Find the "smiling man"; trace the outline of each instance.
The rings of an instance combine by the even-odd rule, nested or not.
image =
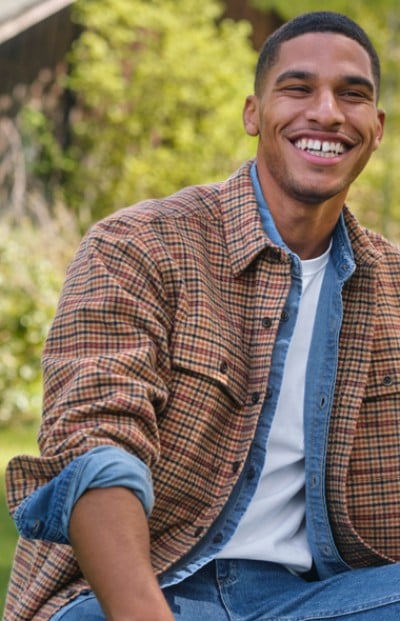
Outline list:
[[[400,619],[400,251],[379,235],[361,227],[345,204],[348,189],[381,143],[385,114],[378,107],[380,62],[367,35],[356,23],[337,13],[317,12],[302,15],[286,24],[267,40],[259,56],[254,93],[246,98],[243,116],[246,131],[257,139],[257,156],[224,182],[188,188],[166,199],[146,201],[112,215],[89,230],[72,264],[43,356],[45,393],[39,457],[18,456],[8,465],[8,500],[20,534],[3,621],[205,621],[297,621],[333,619],[347,621],[392,621]]]

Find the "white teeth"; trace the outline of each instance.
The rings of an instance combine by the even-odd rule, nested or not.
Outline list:
[[[345,148],[344,144],[339,142],[335,142],[323,141],[303,138],[295,141],[295,146],[300,149],[321,157],[333,157],[344,152]]]

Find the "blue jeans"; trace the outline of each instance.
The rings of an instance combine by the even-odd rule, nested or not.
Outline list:
[[[190,577],[178,584],[163,589],[176,621],[273,621],[315,621],[329,619],[348,621],[398,621],[400,617],[400,563],[388,566],[347,571],[324,580],[308,581],[301,577],[295,576],[277,564],[254,561],[232,560],[218,560],[210,563]],[[51,621],[106,621],[95,596],[89,594],[79,598],[55,615]]]

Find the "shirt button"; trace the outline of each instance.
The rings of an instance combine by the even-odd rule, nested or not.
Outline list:
[[[36,536],[39,532],[41,528],[41,520],[36,518],[32,526],[32,533]]]
[[[63,592],[62,597],[66,599],[72,598],[73,597],[77,595],[77,591],[74,589],[68,589],[68,590]],[[90,593],[90,591],[86,590],[82,591],[79,593],[82,595]]]
[[[269,317],[264,317],[262,320],[262,326],[265,328],[270,328],[272,324],[272,319]]]
[[[239,461],[235,461],[232,465],[232,472],[235,473],[239,470],[241,462]]]
[[[213,541],[213,543],[216,544],[218,544],[222,542],[223,540],[223,535],[222,533],[218,533],[214,536]]]
[[[281,321],[283,322],[287,322],[289,319],[289,312],[287,310],[283,310],[281,314]]]
[[[226,374],[228,369],[228,363],[224,360],[223,360],[220,365],[220,372],[224,374]]]
[[[257,404],[259,402],[260,398],[260,393],[258,392],[253,392],[251,395],[251,401],[253,404]]]
[[[393,383],[393,378],[391,376],[387,375],[383,378],[383,385],[387,386],[391,386]]]
[[[271,248],[270,251],[270,256],[273,261],[279,262],[280,260],[281,255],[280,250]]]
[[[317,474],[313,473],[311,476],[311,487],[313,488],[317,487],[319,482],[319,478]]]
[[[200,536],[201,535],[203,531],[203,527],[198,527],[195,531],[194,535],[196,538]]]
[[[266,399],[270,399],[272,397],[273,393],[273,391],[271,387],[267,387],[265,397]]]

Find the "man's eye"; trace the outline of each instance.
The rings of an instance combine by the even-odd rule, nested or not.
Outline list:
[[[371,98],[365,93],[361,91],[350,90],[346,90],[342,92],[342,96],[344,97],[353,99],[358,100],[367,100]]]
[[[308,93],[310,89],[304,85],[290,85],[292,86],[287,86],[283,89],[286,91],[292,93]]]

